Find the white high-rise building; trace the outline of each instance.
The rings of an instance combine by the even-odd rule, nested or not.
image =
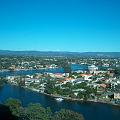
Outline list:
[[[92,66],[88,66],[88,71],[89,69],[90,73],[93,73],[98,70],[98,69],[99,68],[94,65],[90,65]]]

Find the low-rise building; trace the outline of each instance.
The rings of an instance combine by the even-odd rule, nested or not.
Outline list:
[[[90,65],[92,66],[88,66],[88,71],[89,69],[90,73],[93,73],[98,70],[98,69],[99,68],[94,65]]]
[[[94,75],[90,74],[81,74],[81,78],[82,77],[85,79],[83,80],[91,81],[92,80],[92,76]]]
[[[114,99],[120,99],[120,93],[114,93]]]

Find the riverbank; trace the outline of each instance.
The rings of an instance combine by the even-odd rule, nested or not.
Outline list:
[[[74,102],[81,102],[86,103],[84,102],[89,103],[97,103],[106,104],[119,107],[120,109],[120,105],[111,103],[111,102],[100,101],[99,99],[99,101],[93,100],[89,100],[85,101],[85,100],[75,98],[67,97],[56,95],[50,94],[52,95],[45,93],[40,93],[54,98],[60,98]]]
[[[0,70],[0,72],[12,72],[23,71],[27,71],[31,70],[29,71],[36,70],[47,70],[58,69],[62,69],[58,67],[54,67],[56,68],[45,68],[33,69],[20,69],[10,70],[6,69]]]
[[[23,71],[36,70],[45,70],[47,68],[43,68],[39,69],[20,69],[10,70],[6,69],[4,70],[0,70],[0,72],[12,72]]]
[[[120,109],[120,105],[109,102],[97,100],[86,100],[86,101],[82,99],[80,99],[68,97],[57,95],[52,94],[48,94],[44,92],[40,92],[39,90],[32,88],[24,87],[22,88],[27,89],[38,93],[43,94],[50,97],[57,98],[61,98],[65,100],[67,100],[73,102],[79,102],[86,103],[84,102],[89,103],[98,103],[111,105],[117,107],[119,107]]]

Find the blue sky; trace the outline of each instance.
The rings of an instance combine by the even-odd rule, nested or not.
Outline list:
[[[57,51],[68,51],[89,52],[113,52],[117,51],[120,52],[120,1],[118,0],[0,0],[0,49],[5,50],[22,50]]]

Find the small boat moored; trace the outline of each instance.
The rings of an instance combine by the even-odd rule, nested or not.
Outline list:
[[[62,98],[54,98],[59,102],[61,102],[65,99]]]

